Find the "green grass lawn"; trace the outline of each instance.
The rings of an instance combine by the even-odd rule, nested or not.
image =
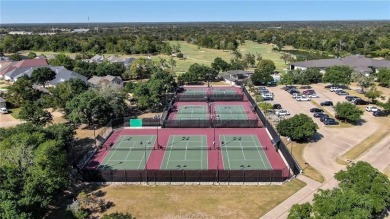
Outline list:
[[[9,113],[16,119],[18,119],[19,114],[21,110],[21,107],[17,108],[14,108],[8,109]]]
[[[181,52],[185,55],[186,59],[182,59],[174,58],[176,61],[176,66],[174,70],[178,75],[185,72],[188,70],[189,66],[195,63],[202,64],[210,66],[216,57],[220,57],[229,63],[233,55],[230,51],[226,50],[208,49],[210,48],[199,47],[196,45],[188,43],[184,41],[168,41],[172,45],[179,43],[181,47]],[[276,70],[281,71],[286,68],[284,61],[280,58],[281,54],[278,52],[272,51],[272,45],[266,44],[259,44],[256,42],[250,41],[246,41],[243,45],[239,46],[238,50],[244,55],[247,53],[251,53],[253,54],[260,53],[264,59],[269,59],[273,61],[276,66]],[[119,54],[103,54],[107,57],[113,55],[117,55],[123,57],[133,57],[137,58],[142,57],[146,58],[148,55],[128,55],[117,53]],[[167,55],[155,55],[151,56],[152,60],[157,60],[160,58],[164,58],[168,61],[171,57]],[[58,53],[48,52],[32,51],[39,55],[42,54],[46,55],[55,54],[60,54]],[[74,58],[75,53],[63,53]],[[31,51],[22,51],[21,54],[26,55]]]

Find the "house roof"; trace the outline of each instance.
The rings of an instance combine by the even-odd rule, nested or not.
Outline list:
[[[40,58],[30,59],[23,60],[9,63],[8,66],[1,68],[0,73],[0,75],[5,75],[10,72],[18,68],[24,68],[40,66],[40,67],[44,66],[48,66],[48,65],[45,58],[41,57]]]
[[[105,80],[109,82],[111,82],[115,79],[117,78],[118,79],[123,80],[118,76],[107,75],[107,76],[100,77],[98,76],[94,76],[87,81],[91,83],[91,84],[98,85],[104,81]]]
[[[324,59],[314,60],[299,62],[291,63],[291,65],[308,68],[311,67],[315,67],[324,68],[333,66],[340,65],[348,66],[352,68],[356,71],[363,73],[368,72],[372,72],[372,69],[368,67],[381,68],[390,68],[390,61],[384,60],[379,60],[363,57],[365,56],[359,55],[352,55],[347,57],[338,59]]]

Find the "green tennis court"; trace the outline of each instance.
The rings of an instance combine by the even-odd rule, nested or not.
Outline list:
[[[161,169],[178,169],[201,170],[208,169],[208,156],[207,135],[171,135],[169,138],[166,150],[164,154],[163,163],[162,161]]]
[[[145,160],[147,160],[155,143],[156,137],[155,135],[138,135],[134,136],[130,135],[122,135],[112,147],[109,152],[101,163],[98,168],[101,169],[116,169],[120,170],[129,169],[134,169],[141,170],[145,168]]]
[[[244,169],[248,170],[263,169],[272,169],[271,165],[264,151],[268,148],[263,147],[258,139],[257,135],[220,135],[219,139],[220,139],[222,155],[223,159],[224,169],[236,170],[240,170]]]
[[[186,95],[201,95],[206,94],[206,90],[204,89],[186,89],[184,93]]]
[[[212,93],[215,94],[235,94],[237,93],[236,90],[232,89],[212,89]]]
[[[203,119],[201,120],[208,119],[208,111],[207,106],[195,105],[187,105],[185,106],[180,106],[178,110],[178,112],[176,116],[176,119],[181,120],[191,120],[198,119],[196,120]]]
[[[250,112],[244,110],[244,107],[240,105],[216,105],[215,108],[215,114],[217,117],[217,119],[224,120],[233,120],[231,119],[238,120],[244,120],[248,119],[248,115],[246,115]]]

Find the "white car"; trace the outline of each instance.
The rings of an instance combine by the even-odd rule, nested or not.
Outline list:
[[[318,95],[314,93],[315,94],[311,94],[307,96],[310,98],[319,98],[319,96]]]
[[[344,89],[337,87],[331,87],[330,90],[332,92],[342,91]]]
[[[379,110],[376,106],[367,106],[365,110],[369,112],[375,112]]]
[[[287,116],[291,114],[286,110],[282,109],[277,111],[276,110],[275,115],[280,116]]]
[[[305,96],[299,96],[301,97],[297,97],[296,100],[299,101],[310,101],[310,98]]]
[[[8,112],[9,111],[5,108],[0,108],[0,113],[3,114],[7,114]]]

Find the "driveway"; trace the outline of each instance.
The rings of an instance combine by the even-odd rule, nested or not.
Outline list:
[[[20,124],[25,122],[14,118],[11,114],[0,114],[0,128],[13,127],[19,124]]]
[[[308,144],[303,152],[303,156],[307,163],[318,171],[323,175],[325,180],[323,184],[319,186],[309,194],[303,194],[296,193],[290,198],[296,202],[290,202],[290,206],[297,203],[312,202],[314,194],[318,189],[330,189],[337,186],[337,180],[333,179],[334,174],[346,167],[336,162],[336,158],[352,148],[355,145],[359,143],[372,134],[382,126],[378,123],[382,118],[373,117],[370,113],[365,112],[362,117],[365,122],[358,126],[346,127],[348,128],[335,126],[329,127],[322,124],[318,119],[313,117],[314,121],[320,126],[318,132],[321,140]],[[280,103],[284,109],[289,110],[292,116],[299,113],[303,113],[312,116],[309,109],[316,106],[311,102],[299,102],[292,98],[290,94],[283,90],[281,86],[268,88],[275,94],[275,99],[272,103]],[[388,147],[390,144],[390,136],[388,136],[358,159],[366,161],[370,163],[375,167],[383,171],[390,163],[390,151]],[[313,85],[313,89],[319,94],[320,98],[312,100],[318,103],[325,100],[330,100],[335,103],[339,101],[345,101],[344,96],[340,96],[323,88],[323,84]],[[267,214],[262,218],[287,218],[289,208],[286,208],[286,203],[283,205],[278,206],[272,210],[273,214]],[[330,107],[324,107],[330,113],[334,115],[334,110]]]

